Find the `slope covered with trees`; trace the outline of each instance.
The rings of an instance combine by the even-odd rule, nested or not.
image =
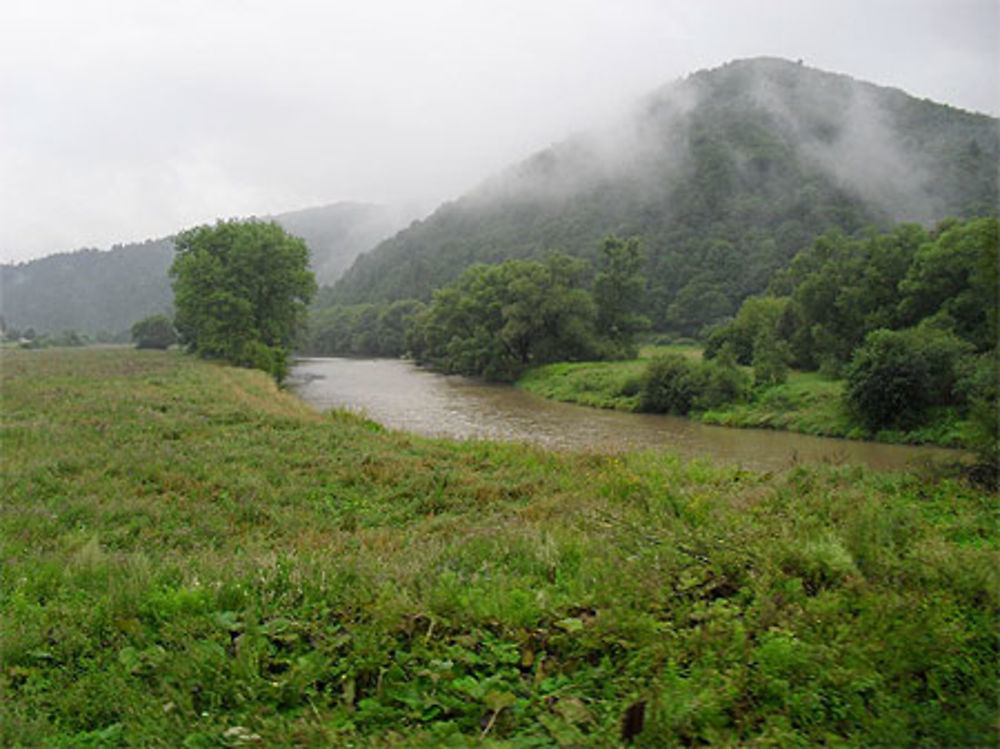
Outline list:
[[[163,238],[139,243],[118,245],[108,251],[89,249],[57,254],[20,264],[0,265],[0,312],[7,326],[22,331],[32,327],[37,333],[56,333],[70,329],[93,336],[103,332],[111,336],[129,330],[134,323],[150,315],[168,313],[173,306],[168,271],[174,256],[173,238]],[[321,282],[331,283],[359,253],[401,228],[412,216],[398,208],[356,203],[339,203],[270,217],[288,232],[305,240],[311,251],[310,264]]]
[[[764,291],[776,271],[818,236],[835,227],[851,235],[872,224],[884,228],[900,221],[931,223],[948,216],[988,215],[996,212],[998,141],[998,120],[781,60],[754,58],[696,74],[649,95],[633,113],[607,132],[577,137],[539,153],[360,256],[338,283],[319,298],[326,304],[354,304],[414,298],[427,301],[434,290],[452,282],[468,265],[541,256],[550,249],[595,260],[605,235],[639,236],[646,256],[647,314],[654,327],[695,335],[707,324],[733,314],[747,296]]]
[[[728,357],[754,366],[762,356],[777,356],[780,364],[846,377],[846,402],[853,419],[873,433],[885,428],[911,429],[929,423],[946,408],[972,419],[981,433],[974,436],[977,446],[997,457],[997,302],[1000,223],[995,217],[965,220],[946,220],[930,232],[916,225],[902,225],[888,232],[852,239],[840,234],[827,235],[796,256],[788,268],[776,276],[766,295],[747,299],[733,320],[716,328],[709,336],[705,352],[707,358]]]

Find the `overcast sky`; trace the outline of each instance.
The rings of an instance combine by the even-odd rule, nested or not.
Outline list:
[[[494,172],[572,133],[599,126],[648,91],[678,77],[734,59],[762,55],[781,56],[963,108],[997,115],[1000,110],[998,0],[353,0],[1,0],[0,22],[0,262],[162,236],[219,217],[259,215],[345,200],[415,204],[425,211],[461,194]]]

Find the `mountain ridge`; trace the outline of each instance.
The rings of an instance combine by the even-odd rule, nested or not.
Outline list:
[[[745,296],[762,291],[773,272],[821,233],[835,229],[853,233],[869,225],[884,227],[903,220],[929,224],[951,215],[984,215],[996,211],[996,165],[999,152],[997,119],[909,96],[905,92],[776,58],[751,58],[696,72],[650,92],[610,133],[577,135],[531,155],[359,257],[324,297],[327,303],[385,302],[408,297],[424,299],[474,262],[497,263],[509,257],[536,257],[552,249],[594,259],[603,236],[612,233],[641,236],[648,258],[650,312],[656,325],[691,332],[734,311]],[[720,265],[738,269],[743,276],[720,271]]]
[[[151,314],[168,313],[172,306],[172,293],[167,272],[173,260],[173,238],[170,236],[125,244],[117,244],[106,250],[87,248],[53,254],[32,260],[0,265],[0,314],[7,326],[21,330],[32,328],[38,333],[72,330],[92,336],[113,337],[129,329],[132,323]],[[413,216],[407,208],[343,201],[262,217],[261,220],[276,220],[288,232],[303,238],[310,247],[312,264],[318,278],[327,282],[334,280],[358,254],[405,225]]]

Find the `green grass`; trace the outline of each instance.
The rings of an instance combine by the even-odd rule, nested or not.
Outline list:
[[[750,402],[733,404],[727,408],[702,413],[697,416],[702,422],[734,427],[758,427],[778,429],[814,435],[861,438],[866,436],[851,423],[843,404],[843,381],[828,379],[816,373],[791,371],[786,382],[755,394]]]
[[[518,382],[518,386],[539,396],[558,401],[576,403],[592,407],[626,411],[636,411],[639,401],[638,395],[641,377],[649,360],[656,356],[668,353],[679,353],[693,359],[701,359],[701,349],[693,346],[677,345],[643,346],[638,358],[624,361],[564,362],[551,364],[529,370]]]
[[[551,453],[527,446],[426,440],[388,431],[347,413],[315,414],[259,373],[216,366],[174,353],[57,349],[2,352],[2,504],[0,508],[0,745],[16,747],[619,746],[621,717],[636,702],[647,706],[638,745],[992,745],[996,744],[998,557],[996,498],[948,478],[870,474],[859,468],[819,467],[766,476],[650,452],[617,456]]]

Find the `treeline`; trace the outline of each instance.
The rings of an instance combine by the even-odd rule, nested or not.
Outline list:
[[[128,245],[118,245],[108,251],[89,249],[57,254],[15,265],[0,265],[0,312],[10,326],[25,331],[33,328],[40,336],[70,329],[93,338],[128,340],[128,328],[134,321],[151,314],[169,312],[173,303],[167,275],[173,252],[173,243],[169,238]]]
[[[933,417],[934,409],[951,408],[977,419],[984,430],[996,433],[997,364],[996,359],[998,259],[1000,236],[997,218],[946,220],[930,231],[911,224],[853,239],[837,233],[825,236],[799,255],[772,281],[767,295],[748,299],[731,321],[715,328],[708,337],[704,356],[780,371],[788,366],[846,378],[845,398],[854,418],[872,432],[885,428],[913,429]]]
[[[328,307],[315,312],[299,349],[315,355],[357,355],[398,356],[406,354],[443,372],[473,375],[499,380],[514,380],[528,367],[556,361],[631,357],[635,354],[634,335],[648,326],[648,321],[638,313],[643,303],[645,285],[640,272],[643,260],[637,239],[624,240],[611,236],[604,241],[599,271],[595,274],[587,261],[555,253],[543,260],[509,260],[497,265],[473,265],[456,281],[435,292],[429,305],[416,300]]]
[[[129,341],[129,336],[128,332],[112,335],[103,331],[93,336],[71,329],[61,331],[57,333],[37,333],[32,327],[22,331],[14,328],[0,329],[0,342],[14,344],[21,348],[28,349],[37,349],[55,347],[76,347],[96,344],[119,343],[125,343]]]
[[[765,296],[748,298],[731,322],[718,327],[708,336],[706,354],[710,357],[724,345],[730,346],[740,363],[751,364],[756,347],[769,340],[779,340],[786,346],[789,364],[805,370],[823,369],[834,375],[840,375],[868,334],[882,328],[897,330],[922,324],[948,331],[980,352],[996,347],[997,330],[997,218],[962,221],[947,219],[930,232],[916,225],[903,225],[884,233],[871,232],[865,237],[852,239],[840,234],[829,234],[795,257],[787,269],[776,274]]]

